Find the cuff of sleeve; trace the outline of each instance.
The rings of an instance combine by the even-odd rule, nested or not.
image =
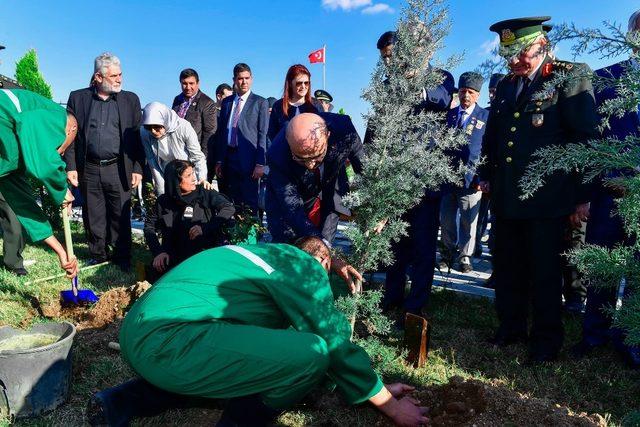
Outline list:
[[[365,395],[350,402],[352,404],[357,404],[362,403],[368,400],[380,392],[384,386],[384,384],[379,376],[375,375],[377,376],[377,380],[374,386]]]

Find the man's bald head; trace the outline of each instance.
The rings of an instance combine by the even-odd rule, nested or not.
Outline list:
[[[286,138],[288,143],[294,160],[309,169],[314,169],[321,164],[327,149],[328,139],[330,134],[324,119],[318,115],[313,113],[304,113],[296,116],[289,122],[286,132]]]

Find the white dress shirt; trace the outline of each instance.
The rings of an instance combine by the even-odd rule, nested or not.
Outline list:
[[[235,95],[233,102],[228,124],[228,133],[227,144],[231,144],[231,134],[232,134],[231,130],[233,126],[233,119],[238,103],[238,99],[242,97],[242,103],[240,107],[240,115],[246,104],[248,98],[251,92],[250,90],[240,97],[237,95]]]

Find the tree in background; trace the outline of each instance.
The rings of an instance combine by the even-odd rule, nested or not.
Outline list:
[[[520,183],[523,198],[528,197],[544,184],[546,177],[557,171],[570,172],[576,170],[584,172],[586,181],[601,179],[620,196],[616,201],[617,207],[615,214],[622,218],[628,241],[612,249],[591,245],[570,252],[568,256],[593,286],[618,287],[623,279],[629,294],[618,311],[614,306],[609,308],[614,320],[614,326],[626,331],[626,342],[631,345],[640,345],[640,235],[640,136],[630,135],[623,140],[610,137],[591,141],[586,144],[569,144],[563,147],[549,147],[538,151]],[[578,29],[573,25],[563,25],[555,29],[557,40],[569,40],[575,42],[572,50],[575,56],[597,53],[602,58],[610,58],[633,51],[632,58],[637,61],[640,47],[640,35],[637,31],[625,34],[620,27],[604,22],[605,29]],[[637,113],[640,102],[640,69],[629,66],[620,80],[592,75],[595,91],[608,87],[615,87],[618,96],[603,103],[598,109],[603,118],[601,125],[602,130],[609,127],[609,117],[621,117],[628,112]],[[566,76],[559,75],[558,80],[568,80]],[[560,82],[556,80],[549,83],[556,86]],[[570,80],[562,84],[571,84]]]
[[[30,49],[16,64],[16,68],[15,77],[19,84],[26,89],[41,95],[49,99],[53,99],[51,87],[45,80],[39,69],[37,54],[35,49]],[[54,228],[61,226],[60,206],[57,206],[44,187],[35,180],[29,177],[31,185],[36,196],[40,199],[43,211]]]

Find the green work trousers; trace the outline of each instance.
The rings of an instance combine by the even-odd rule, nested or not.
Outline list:
[[[139,354],[143,354],[132,367],[149,382],[166,390],[180,394],[213,398],[228,398],[258,394],[262,397],[263,403],[274,409],[286,409],[302,399],[307,393],[324,379],[329,365],[329,354],[326,342],[320,337],[311,333],[299,332],[293,329],[273,329],[248,325],[226,323],[222,321],[205,321],[197,323],[174,324],[155,331],[153,340],[146,340],[138,344]]]

